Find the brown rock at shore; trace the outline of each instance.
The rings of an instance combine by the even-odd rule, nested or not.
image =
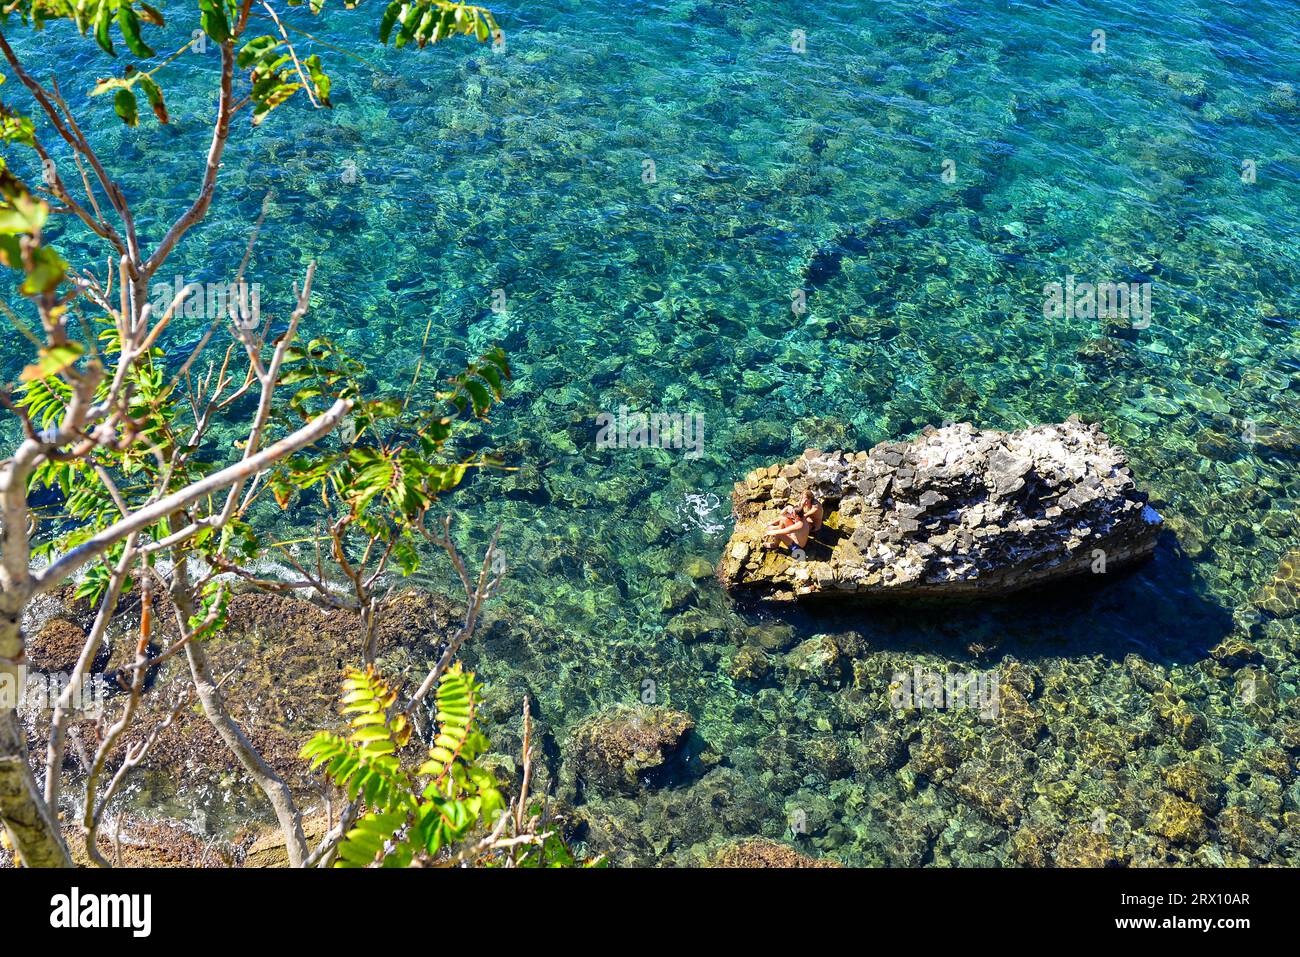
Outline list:
[[[288,855],[283,832],[277,826],[267,826],[256,834],[248,848],[242,866],[246,868],[285,868],[289,866]],[[326,815],[321,813],[304,817],[303,830],[310,850],[314,850],[329,829],[330,823]]]
[[[28,662],[32,667],[46,671],[70,673],[75,667],[87,640],[87,633],[81,626],[66,618],[57,617],[49,619],[36,635],[27,642],[26,651]],[[107,646],[100,646],[92,670],[99,670],[107,660]]]
[[[96,849],[103,858],[115,866],[147,868],[168,868],[230,867],[234,861],[234,848],[226,842],[205,839],[193,833],[178,821],[155,821],[128,817],[117,829],[103,828],[97,834]],[[65,838],[75,863],[82,867],[93,866],[80,829],[66,828]]]

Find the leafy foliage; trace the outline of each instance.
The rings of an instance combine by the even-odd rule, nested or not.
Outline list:
[[[259,537],[259,509],[269,488],[284,505],[302,489],[315,490],[336,514],[333,557],[355,585],[355,598],[335,598],[332,586],[313,581],[326,602],[361,613],[374,635],[372,586],[392,561],[406,573],[416,566],[415,536],[432,501],[457,485],[476,462],[441,461],[458,418],[482,418],[503,396],[510,369],[499,349],[474,362],[418,412],[411,409],[415,381],[403,397],[363,398],[358,382],[361,367],[321,339],[279,364],[311,300],[305,286],[287,334],[272,343],[244,327],[222,361],[201,372],[191,366],[208,337],[188,359],[155,344],[168,323],[136,296],[190,228],[207,215],[216,163],[209,163],[201,198],[172,225],[150,257],[139,248],[129,201],[83,136],[58,90],[27,74],[19,57],[6,48],[6,58],[75,154],[88,198],[79,202],[46,150],[48,129],[0,102],[0,264],[19,274],[19,290],[39,324],[4,306],[5,313],[36,350],[15,386],[0,388],[0,404],[18,415],[33,454],[5,460],[13,508],[35,522],[31,534],[20,535],[19,549],[45,564],[51,581],[84,571],[75,594],[98,604],[111,586],[132,587],[163,554],[173,569],[168,587],[188,614],[187,655],[225,622],[227,593],[220,577],[231,572],[272,588],[241,563],[273,549]],[[339,863],[396,862],[445,849],[504,808],[496,781],[477,763],[487,743],[474,727],[478,686],[457,666],[445,674],[436,691],[438,731],[426,755],[404,765],[411,732],[390,688],[373,669],[350,674],[347,691],[348,737],[314,742],[332,774],[368,809],[349,837]],[[143,0],[15,0],[0,7],[4,29],[66,20],[105,54],[154,61],[125,64],[89,91],[130,127],[139,125],[145,103],[160,123],[170,123],[162,72],[187,49],[218,45],[222,110],[214,126],[214,150],[224,147],[232,119],[248,107],[255,125],[300,92],[316,106],[330,106],[331,80],[319,55],[300,55],[291,34],[310,35],[282,21],[269,4],[200,0],[168,26],[189,40],[178,50],[157,57],[154,45],[165,16]],[[455,35],[487,40],[499,31],[486,9],[442,0],[399,6],[383,34],[421,47]],[[104,280],[87,268],[73,279],[67,262],[43,238],[51,215],[75,217],[120,255],[109,259]],[[267,455],[233,464],[218,481],[196,488],[194,483],[226,462],[225,450],[255,446]],[[302,417],[316,422],[275,449],[271,434]],[[249,37],[248,23],[264,9],[279,32]],[[119,518],[152,506],[149,528],[128,527]],[[348,409],[357,420],[345,438],[327,434]],[[272,476],[265,465],[292,448],[304,451]],[[213,424],[229,417],[248,439],[232,441]],[[364,576],[354,573],[349,556],[364,566],[377,542],[382,556]],[[21,171],[39,163],[44,184],[28,186]],[[356,557],[345,537],[355,527],[364,537]],[[25,602],[31,577],[20,577],[15,592]],[[236,371],[243,347],[250,363],[246,375]],[[113,528],[79,555],[76,547]],[[66,856],[41,846],[41,858]],[[311,13],[319,13],[323,0],[308,0]],[[286,404],[278,387],[296,388]],[[243,432],[248,405],[257,409]]]
[[[200,25],[206,35],[218,44],[229,42],[233,38],[232,22],[237,21],[238,9],[236,4],[230,0],[199,0],[200,16]]]
[[[128,507],[140,507],[158,486],[168,491],[180,488],[203,475],[207,467],[185,456],[174,460],[171,455],[180,440],[182,405],[174,383],[166,372],[164,352],[155,348],[127,370],[129,420],[123,425],[115,454],[99,465],[113,477]],[[33,557],[50,559],[72,548],[119,520],[121,513],[92,464],[83,459],[48,458],[31,473],[28,492],[57,492],[56,514],[48,514],[50,509],[36,508],[34,514],[53,523],[55,532],[44,534],[33,547]],[[82,353],[81,345],[71,342],[65,350],[58,347],[42,349],[41,359],[22,373],[16,404],[39,429],[51,428],[62,419],[72,396],[72,387],[57,373]],[[108,581],[106,568],[117,560],[112,551],[99,566],[92,566],[79,586],[78,595],[97,603]],[[99,339],[101,352],[110,356],[119,352],[118,332],[106,323]],[[199,536],[192,546],[201,551],[212,539]],[[111,386],[106,379],[101,382],[95,398],[101,398]],[[154,452],[161,452],[170,467],[162,468]],[[166,528],[154,529],[156,537],[164,537]]]
[[[261,35],[245,40],[248,19],[238,0],[197,0],[197,27],[206,39],[218,45],[243,43],[238,52],[238,67],[247,72],[253,124],[258,126],[268,114],[304,89],[309,89],[314,106],[330,107],[331,80],[318,53],[296,59],[286,35]],[[146,39],[147,28],[167,25],[163,12],[140,0],[18,0],[0,9],[0,23],[15,17],[39,30],[48,22],[67,20],[109,56],[117,58],[121,47],[137,58],[148,59],[158,55]],[[483,43],[502,34],[491,12],[482,6],[445,0],[395,0],[387,5],[377,32],[382,43],[400,48],[412,43],[419,48],[458,36],[472,37]],[[129,127],[139,125],[139,92],[162,124],[170,123],[162,86],[156,74],[170,59],[147,72],[128,64],[123,76],[99,79],[92,94],[112,93],[113,112]],[[313,16],[324,8],[324,0],[308,0],[306,5]],[[286,0],[289,7],[304,6],[302,0]],[[360,0],[344,0],[344,5],[351,10]]]
[[[248,76],[247,102],[252,104],[252,121],[255,126],[301,90],[307,89],[314,106],[331,107],[331,79],[319,54],[299,58],[282,29],[280,36],[266,34],[243,40],[248,18],[237,0],[198,0],[198,23],[205,37],[220,45],[240,45],[235,62]],[[117,40],[136,58],[153,58],[156,52],[145,39],[146,28],[162,28],[167,21],[160,9],[139,0],[16,0],[0,8],[0,23],[7,24],[16,19],[40,31],[47,23],[66,19],[110,56],[118,56]],[[24,295],[51,294],[67,279],[68,266],[57,250],[38,241],[50,210],[11,170],[0,154],[0,263],[24,274],[20,290]],[[500,28],[487,8],[448,0],[393,0],[386,8],[378,29],[381,42],[401,47],[413,41],[418,48],[455,36],[471,36],[481,42],[500,36]],[[92,97],[111,95],[113,111],[127,126],[136,127],[140,120],[140,93],[160,124],[171,122],[159,73],[176,55],[146,71],[128,63],[121,76],[100,78],[91,91]],[[0,103],[0,147],[34,146],[34,126],[29,118]],[[467,384],[477,414],[482,414],[477,389]],[[53,367],[59,357],[43,357],[37,368]],[[324,0],[309,0],[311,14],[320,13]],[[350,9],[356,0],[344,0]]]
[[[165,18],[158,9],[139,0],[50,0],[20,0],[4,7],[0,20],[5,22],[14,14],[37,29],[42,29],[46,23],[61,20],[71,21],[82,36],[91,35],[99,47],[110,56],[117,56],[117,50],[113,41],[114,27],[123,44],[135,56],[145,58],[155,56],[154,52],[143,39],[142,30],[144,24],[161,27],[165,25]]]
[[[459,412],[464,413],[471,406],[476,417],[484,417],[493,404],[493,400],[500,401],[504,396],[504,382],[512,376],[504,350],[498,347],[490,351],[468,366],[466,370],[450,379],[453,389],[438,396],[451,403]]]
[[[32,147],[34,140],[34,127],[31,119],[0,105],[0,142],[18,144]]]
[[[473,36],[481,42],[497,37],[500,31],[491,13],[483,7],[443,0],[392,0],[386,8],[379,30],[379,40],[387,45],[396,27],[395,47],[400,48],[413,41],[419,48],[456,35]]]
[[[127,66],[124,78],[104,78],[99,80],[91,92],[91,96],[99,96],[112,92],[114,96],[114,111],[129,126],[138,126],[138,100],[135,92],[137,88],[145,93],[146,99],[158,120],[164,124],[170,123],[170,117],[166,107],[161,87],[154,79],[152,72],[139,72],[132,66]]]
[[[280,508],[287,508],[306,493],[317,496],[336,514],[330,524],[337,523],[341,532],[353,526],[366,536],[393,546],[394,554],[404,571],[411,571],[415,562],[414,539],[428,510],[443,495],[459,486],[475,461],[446,461],[446,446],[454,434],[458,418],[469,413],[481,418],[504,397],[504,386],[512,374],[504,351],[495,348],[449,380],[450,388],[434,396],[444,405],[413,412],[410,400],[391,397],[358,399],[353,433],[341,439],[336,448],[286,459],[267,482]],[[360,364],[343,356],[329,340],[317,339],[301,350],[290,350],[282,383],[299,387],[288,403],[290,410],[306,419],[314,413],[317,401],[339,394],[356,394]]]
[[[258,126],[273,109],[285,102],[297,91],[304,88],[304,83],[299,82],[300,74],[288,44],[280,38],[269,35],[262,35],[247,42],[238,54],[237,64],[241,69],[250,70],[251,96],[254,105],[253,124]],[[317,101],[323,106],[329,106],[330,79],[322,70],[319,56],[313,55],[307,59],[306,67]]]
[[[51,295],[65,279],[69,266],[55,249],[41,242],[41,233],[50,213],[49,205],[33,194],[26,184],[11,172],[0,156],[0,263],[24,275],[18,291],[26,296]],[[5,109],[2,128],[6,134],[0,141],[31,145],[31,123]]]
[[[411,729],[404,714],[396,710],[397,692],[369,665],[365,671],[350,670],[343,679],[343,714],[350,715],[348,736],[319,732],[304,747],[301,753],[353,799],[362,798],[367,809],[339,846],[337,867],[407,867],[419,853],[434,855],[466,838],[477,825],[490,822],[507,808],[493,774],[477,762],[489,745],[474,724],[480,685],[456,663],[443,674],[436,692],[436,734],[425,759],[413,772],[402,765],[401,752],[411,739]]]

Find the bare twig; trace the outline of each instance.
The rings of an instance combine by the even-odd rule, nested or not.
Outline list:
[[[465,618],[459,631],[449,642],[442,656],[404,707],[403,713],[410,717],[435,686],[455,658],[464,642],[470,637],[475,629],[484,604],[495,592],[504,576],[504,570],[494,572],[497,544],[501,528],[497,525],[489,544],[477,580],[472,583],[450,534],[451,516],[444,518],[442,535],[429,534],[430,539],[444,549],[462,581],[468,602]]]

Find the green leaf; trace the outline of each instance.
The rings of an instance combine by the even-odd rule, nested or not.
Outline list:
[[[394,45],[400,49],[413,40],[421,47],[455,36],[470,36],[483,43],[499,33],[499,29],[490,11],[483,7],[446,0],[397,0],[389,4],[381,21],[379,35],[381,43],[387,44],[392,36],[393,27],[400,25]]]
[[[464,383],[465,388],[472,398],[475,415],[483,417],[490,408],[492,401],[487,389],[476,380],[468,379]]]
[[[140,34],[140,18],[136,13],[125,1],[121,0],[117,13],[117,20],[119,28],[128,47],[136,56],[147,58],[155,55],[154,51],[144,42]],[[100,1],[107,7],[105,0]]]
[[[74,363],[83,353],[83,349],[79,344],[70,342],[62,345],[52,346],[41,349],[38,361],[34,364],[26,366],[20,375],[20,381],[27,382],[45,379],[60,372]]]
[[[400,49],[412,38],[415,28],[424,12],[421,4],[415,3],[410,6],[406,15],[402,20],[395,46]]]
[[[87,600],[92,606],[98,603],[100,599],[106,592],[110,584],[111,573],[107,567],[102,564],[97,564],[88,568],[83,579],[74,590],[74,598]]]
[[[393,0],[386,9],[379,28],[379,37],[381,44],[387,45],[393,27],[397,21],[405,0]]]
[[[34,295],[53,292],[66,277],[68,264],[52,247],[40,246],[31,253],[32,267],[20,287],[20,291],[28,295]]]
[[[321,60],[318,55],[313,54],[304,61],[315,91],[316,97],[323,106],[331,106],[330,98],[331,82],[329,77],[322,69]]]
[[[94,27],[96,41],[103,50],[111,56],[116,56],[109,32],[112,15],[109,2],[105,0],[100,0]]]
[[[30,118],[12,111],[0,103],[0,141],[33,147],[35,142],[34,135],[34,124]]]
[[[489,383],[498,401],[504,397],[504,387],[501,375],[498,369],[494,366],[485,364],[479,367],[478,374]]]
[[[24,192],[16,193],[8,204],[0,205],[0,233],[9,235],[22,234],[35,235],[43,228],[49,214],[49,206],[27,193],[24,187]],[[16,260],[6,263],[14,268],[21,268],[21,262]]]
[[[230,26],[221,0],[199,0],[199,6],[201,11],[200,23],[205,33],[217,43],[226,43],[230,38]]]
[[[155,81],[149,75],[141,74],[138,80],[139,84],[144,91],[154,113],[162,124],[168,124],[170,120],[161,89]]]
[[[138,108],[136,96],[130,88],[123,88],[118,90],[114,97],[114,110],[127,126],[135,128],[138,124]]]
[[[240,51],[237,57],[237,64],[240,69],[247,69],[273,49],[278,46],[280,41],[275,37],[268,35],[262,35],[248,41]],[[290,351],[299,351],[297,346]]]

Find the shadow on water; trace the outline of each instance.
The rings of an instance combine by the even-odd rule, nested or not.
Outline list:
[[[790,611],[736,609],[752,621],[782,620],[806,634],[858,630],[873,650],[938,655],[961,661],[990,663],[1009,655],[1025,661],[1048,658],[1101,656],[1118,662],[1133,653],[1155,665],[1189,664],[1206,658],[1210,649],[1234,629],[1231,611],[1207,598],[1194,565],[1171,534],[1165,534],[1150,562],[1129,570],[1082,577],[988,602],[926,605],[806,606]]]

